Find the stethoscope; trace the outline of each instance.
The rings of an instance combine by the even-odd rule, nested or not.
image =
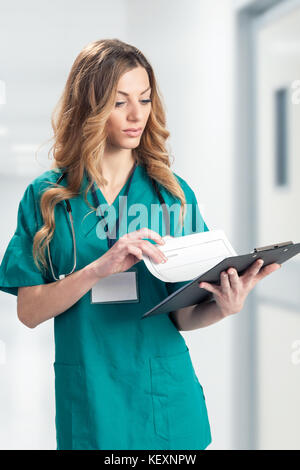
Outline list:
[[[76,258],[76,242],[73,218],[71,205],[69,200],[65,200],[66,208],[70,223],[71,227],[73,244],[74,262],[72,270],[67,274],[62,274],[57,278],[54,273],[49,243],[47,245],[48,255],[51,272],[53,277],[56,281],[60,280],[73,273],[76,268],[77,263]],[[160,192],[156,181],[152,178],[150,178],[158,197],[163,210],[163,213],[165,221],[166,231],[166,235],[170,235],[170,216],[166,205],[163,197]],[[97,195],[95,187],[95,183],[94,182],[91,188],[94,205],[98,208],[100,208],[100,204],[99,199]],[[124,195],[123,201],[128,194],[133,176],[137,165],[135,161],[134,166],[128,180],[126,189]],[[108,233],[107,240],[108,246],[109,250],[117,240],[110,237],[110,233],[108,230],[108,224],[106,223],[104,230]],[[67,174],[66,170],[57,180],[55,184],[59,184]],[[116,221],[116,233],[118,233],[120,222],[118,217]],[[100,220],[105,219],[104,215],[98,215],[98,209],[96,213]],[[123,209],[123,205],[120,214],[120,219],[122,219]],[[89,182],[91,181],[89,176],[87,175]]]

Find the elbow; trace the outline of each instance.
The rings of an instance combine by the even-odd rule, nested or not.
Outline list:
[[[172,311],[171,313],[170,311],[169,317],[172,322],[177,329],[179,331],[183,331],[180,324],[179,325],[178,318],[178,311]]]
[[[30,322],[26,321],[28,322],[23,322],[24,325],[31,329],[33,329],[38,325],[35,323]]]
[[[178,330],[179,331],[188,331],[192,329],[193,329],[193,314],[194,310],[197,305],[196,304],[190,306],[181,308],[172,312],[171,313],[170,317],[174,324]]]
[[[18,317],[21,322],[22,323],[27,327],[31,329],[35,328],[38,325],[31,320],[33,319],[30,319],[22,315],[19,315],[18,313]]]
[[[31,329],[35,328],[37,325],[33,320],[32,315],[29,315],[25,313],[23,309],[22,310],[18,304],[17,311],[17,315],[20,322],[26,326]]]
[[[36,327],[38,323],[36,323],[35,319],[35,315],[33,315],[33,313],[32,302],[28,298],[27,294],[28,290],[32,289],[31,285],[30,287],[22,287],[18,289],[17,306],[17,314],[19,321],[29,328],[32,329]]]

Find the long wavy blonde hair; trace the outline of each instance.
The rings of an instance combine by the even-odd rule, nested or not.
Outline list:
[[[57,203],[76,197],[79,193],[85,170],[91,181],[87,186],[84,195],[85,200],[92,210],[97,210],[87,200],[87,194],[94,180],[99,187],[107,183],[101,172],[101,162],[106,146],[106,123],[115,104],[118,81],[124,73],[139,66],[144,67],[147,71],[151,88],[151,112],[137,148],[133,150],[137,163],[144,166],[148,175],[159,183],[175,197],[180,200],[180,222],[182,227],[185,214],[185,195],[177,179],[171,170],[169,157],[166,147],[166,141],[170,134],[166,128],[165,114],[152,67],[142,53],[135,47],[116,39],[104,39],[88,43],[75,59],[62,94],[51,116],[54,142],[49,151],[53,151],[53,167],[67,171],[67,187],[52,183],[43,193],[40,200],[40,206],[44,224],[35,235],[33,243],[33,259],[39,269],[47,268],[45,249],[52,239],[55,228],[54,210]]]

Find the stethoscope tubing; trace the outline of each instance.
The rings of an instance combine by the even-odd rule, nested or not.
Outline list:
[[[66,208],[72,233],[73,247],[74,256],[73,257],[74,261],[72,270],[67,274],[62,274],[57,278],[54,272],[49,243],[47,244],[47,248],[50,268],[53,278],[57,281],[62,279],[71,274],[75,271],[77,263],[76,241],[72,211],[71,204],[69,200],[65,200]],[[164,199],[160,192],[156,181],[151,178],[152,183],[157,194],[164,213],[164,217],[166,222],[166,231],[167,235],[170,235],[170,220],[169,213],[166,206]],[[92,193],[95,205],[99,208],[100,203],[93,184],[92,189]],[[129,179],[126,191],[127,196],[130,187],[131,181],[137,164],[135,164],[132,172]],[[110,249],[113,245],[115,241],[108,236],[107,238],[108,242],[108,248]],[[59,184],[61,180],[65,177],[67,173],[65,171],[58,179],[55,184]],[[118,231],[119,228],[119,217],[116,222],[116,227]],[[105,217],[101,214],[100,218],[102,219]],[[123,207],[122,209],[121,218],[123,211]]]

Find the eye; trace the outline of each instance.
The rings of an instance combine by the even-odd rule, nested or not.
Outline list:
[[[140,101],[144,104],[147,104],[153,100],[149,99],[147,100],[142,100]],[[121,105],[125,103],[126,102],[116,102],[115,105],[116,107],[120,107]]]

